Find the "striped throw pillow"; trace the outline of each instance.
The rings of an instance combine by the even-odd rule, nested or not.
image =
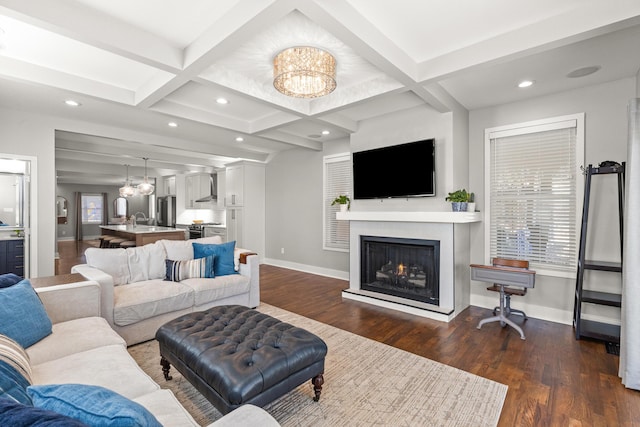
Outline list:
[[[166,273],[165,280],[178,282],[190,278],[214,278],[214,262],[215,256],[212,255],[207,257],[197,259],[181,261],[166,260]]]
[[[14,340],[4,335],[0,335],[0,397],[5,397],[17,402],[27,405],[32,405],[31,399],[26,392],[26,388],[32,384],[32,372],[29,357],[25,350]]]

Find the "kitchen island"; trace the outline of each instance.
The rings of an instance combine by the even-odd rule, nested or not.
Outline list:
[[[161,239],[174,240],[185,240],[185,234],[184,230],[175,228],[159,226],[139,225],[101,225],[100,227],[106,235],[115,235],[136,242],[136,246],[140,246],[154,242]]]

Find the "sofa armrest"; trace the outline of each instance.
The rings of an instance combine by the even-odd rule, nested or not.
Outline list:
[[[259,263],[259,259],[258,255],[254,253],[251,253],[243,256],[245,262],[239,264],[239,273],[250,278],[250,284],[249,307],[258,307],[260,300],[260,290]]]
[[[71,272],[80,274],[88,280],[99,282],[100,289],[101,316],[105,318],[110,325],[114,325],[113,319],[114,301],[114,281],[112,276],[98,269],[85,264],[72,266]]]
[[[101,315],[100,296],[100,285],[94,281],[85,281],[80,282],[36,288],[35,289],[45,307],[47,313],[52,322],[57,323],[85,317],[98,317]]]

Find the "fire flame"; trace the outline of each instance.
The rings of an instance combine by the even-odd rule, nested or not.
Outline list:
[[[399,264],[398,266],[397,273],[398,275],[402,275],[404,274],[404,270],[405,268],[403,264]]]

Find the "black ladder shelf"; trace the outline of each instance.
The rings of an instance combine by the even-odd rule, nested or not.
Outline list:
[[[618,210],[620,241],[620,252],[622,261],[624,218],[623,220],[624,201],[625,163],[609,165],[613,162],[604,162],[598,167],[588,166],[585,171],[585,184],[584,199],[576,283],[573,323],[576,339],[589,338],[615,343],[619,343],[620,337],[620,326],[583,319],[581,315],[584,303],[617,307],[621,307],[621,294],[583,289],[585,270],[595,270],[622,274],[622,262],[613,262],[589,260],[585,260],[585,256],[587,240],[587,230],[592,176],[608,174],[617,174],[618,190]]]

